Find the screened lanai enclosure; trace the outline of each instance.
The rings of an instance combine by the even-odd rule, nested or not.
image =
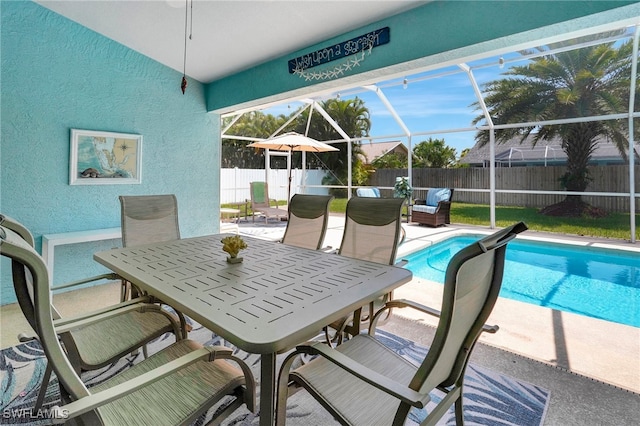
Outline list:
[[[495,228],[495,205],[516,205],[542,208],[576,198],[604,210],[629,213],[630,240],[635,243],[639,193],[638,118],[640,114],[637,73],[639,26],[600,26],[591,30],[543,41],[505,47],[485,54],[392,75],[299,99],[294,99],[222,116],[223,165],[231,157],[245,157],[264,165],[267,182],[273,169],[298,168],[293,192],[326,191],[350,197],[358,185],[376,186],[391,193],[397,176],[407,176],[417,199],[432,187],[454,187],[456,201],[490,205],[490,225]],[[456,164],[446,168],[415,168],[413,155],[408,155],[403,168],[390,170],[375,169],[362,147],[382,142],[401,142],[409,154],[420,142],[441,139],[456,152]],[[296,131],[340,148],[340,152],[319,154],[301,153],[288,154],[257,151],[244,147],[249,143],[278,135],[287,131]],[[323,74],[307,71],[301,78],[323,80]],[[312,172],[324,177],[311,183],[306,176]],[[362,51],[362,61],[376,52],[370,49]],[[286,186],[286,180],[270,182],[273,187]],[[345,64],[337,63],[334,73]]]

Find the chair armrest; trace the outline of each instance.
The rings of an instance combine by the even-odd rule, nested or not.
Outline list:
[[[431,399],[428,393],[424,394],[414,390],[357,362],[333,348],[329,347],[323,342],[316,342],[310,345],[300,345],[296,350],[313,355],[319,355],[342,368],[346,371],[371,385],[396,398],[415,407],[424,408]]]
[[[54,320],[54,324],[57,326],[61,326],[70,323],[83,320],[89,318],[106,313],[120,310],[125,308],[131,305],[137,305],[141,303],[152,303],[153,299],[148,296],[143,296],[136,298],[132,299],[112,305],[96,310],[88,312],[81,313],[77,315],[61,318]]]
[[[71,282],[57,286],[51,288],[52,291],[56,291],[56,290],[68,288],[84,284],[91,282],[102,280],[123,280],[123,278],[118,275],[114,273],[108,273],[100,275],[91,277]]]
[[[422,200],[421,199],[417,199],[415,200],[414,201],[414,205],[426,205],[426,199]]]
[[[158,305],[151,303],[141,303],[139,300],[133,303],[127,302],[97,311],[79,315],[74,317],[54,320],[54,325],[57,333],[64,333],[102,321],[110,317],[132,311],[137,311],[141,312],[148,311],[154,311],[163,312],[162,308]],[[165,311],[168,317],[172,314]],[[138,300],[133,298],[133,301]]]
[[[27,335],[29,334],[23,333],[19,333],[17,337],[20,342],[23,343],[38,339],[37,336]]]
[[[230,349],[221,347],[203,347],[140,375],[140,376],[97,393],[79,399],[63,406],[53,406],[52,411],[54,419],[54,424],[58,424],[65,423],[68,419],[76,417],[115,400],[134,392],[179,370],[198,361],[203,360],[212,361],[216,359],[216,352],[230,352]]]
[[[440,311],[435,309],[418,303],[410,300],[404,299],[395,299],[387,302],[376,314],[376,316],[382,311],[386,309],[393,308],[404,308],[409,307],[419,311],[436,317],[440,317],[441,313]]]
[[[385,310],[393,308],[404,308],[409,307],[429,315],[431,315],[439,318],[441,315],[441,311],[406,299],[396,299],[387,302],[384,306],[377,311],[372,320],[369,329],[369,334],[374,336],[377,322],[380,316]],[[499,325],[492,325],[484,324],[482,332],[495,333],[499,330]]]

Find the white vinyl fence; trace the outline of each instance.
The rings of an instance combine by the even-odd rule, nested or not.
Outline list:
[[[287,200],[288,176],[288,171],[280,169],[269,169],[268,172],[264,169],[255,169],[223,168],[221,171],[221,204],[244,201],[250,199],[249,184],[254,181],[266,181],[269,186],[269,197],[273,199],[282,200]],[[324,188],[308,188],[307,185],[321,185],[323,179],[326,174],[325,170],[306,170],[303,177],[303,171],[300,169],[293,169],[292,174],[291,195],[298,193],[324,195],[328,194],[328,189]]]

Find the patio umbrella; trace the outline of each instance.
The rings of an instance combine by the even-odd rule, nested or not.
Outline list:
[[[297,151],[316,152],[339,151],[339,149],[327,144],[294,132],[290,132],[262,141],[253,143],[248,145],[250,147],[260,148],[281,151]],[[290,165],[288,168],[288,194],[287,203],[290,199],[292,175],[292,171]]]

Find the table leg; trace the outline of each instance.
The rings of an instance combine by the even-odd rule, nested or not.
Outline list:
[[[274,410],[275,412],[276,382],[276,353],[261,354],[260,391],[260,399],[259,403],[260,411],[260,426],[274,426],[275,418]]]

